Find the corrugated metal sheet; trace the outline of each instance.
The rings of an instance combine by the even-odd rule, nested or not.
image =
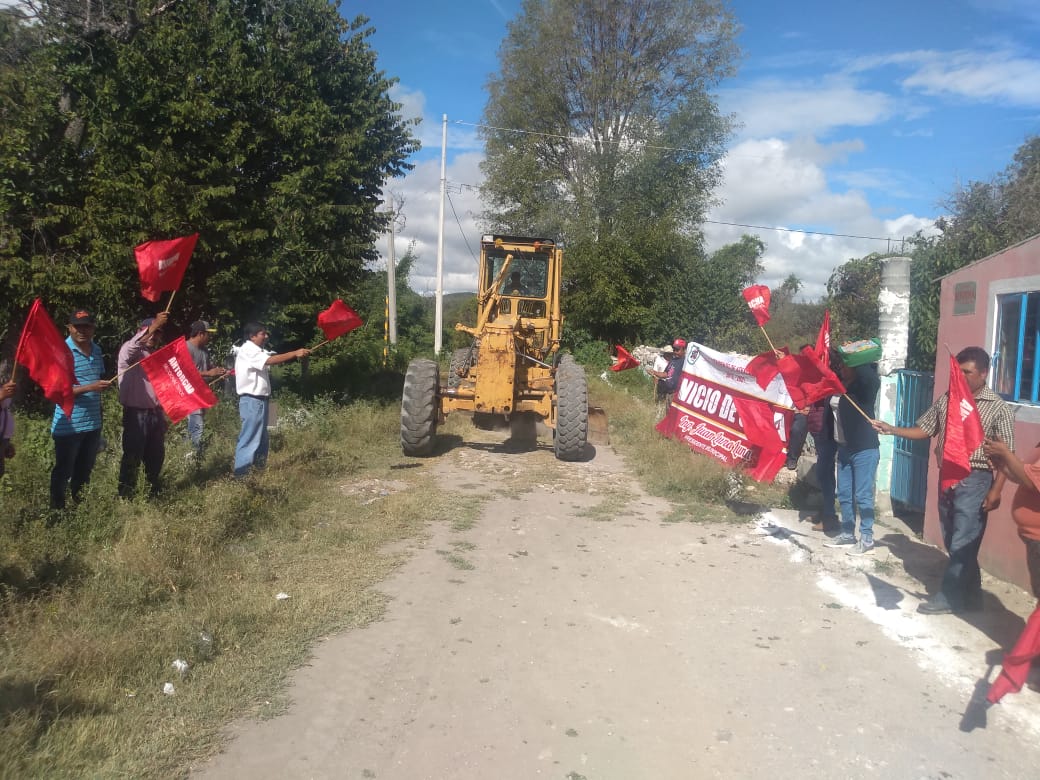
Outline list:
[[[890,492],[891,498],[919,511],[924,511],[927,492],[928,462],[932,445],[932,439],[912,440],[897,436],[894,441],[894,449]],[[901,427],[914,427],[917,418],[931,405],[935,378],[932,373],[902,370],[897,373],[897,388],[895,418],[895,425]]]

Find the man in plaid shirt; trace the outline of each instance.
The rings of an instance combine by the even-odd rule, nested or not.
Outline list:
[[[942,614],[982,608],[981,574],[978,562],[978,554],[986,527],[988,511],[998,508],[1006,477],[1002,471],[995,472],[980,445],[969,457],[971,472],[963,480],[939,495],[938,508],[944,544],[950,556],[939,592],[917,607],[922,614]],[[1014,450],[1014,413],[1011,407],[986,384],[990,363],[989,353],[979,347],[967,347],[957,354],[956,359],[973,394],[986,439],[1003,441],[1010,450]],[[918,418],[914,427],[896,427],[875,419],[874,426],[878,432],[913,439],[936,438],[936,455],[941,460],[946,429],[948,395],[944,394]]]

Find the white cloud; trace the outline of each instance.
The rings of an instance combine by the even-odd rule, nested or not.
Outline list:
[[[802,297],[811,300],[825,295],[827,281],[834,269],[848,260],[877,252],[898,251],[901,239],[918,231],[932,229],[934,218],[905,215],[888,221],[877,217],[863,192],[853,189],[838,192],[822,164],[836,153],[811,139],[789,142],[773,139],[740,142],[726,159],[724,181],[718,193],[724,202],[709,214],[711,221],[763,226],[768,229],[710,223],[705,226],[706,244],[711,251],[738,240],[742,234],[758,235],[767,247],[763,260],[765,270],[760,282],[775,287],[793,272],[803,283]],[[841,156],[857,146],[845,142],[837,146]],[[819,233],[791,231],[799,226]]]
[[[760,138],[770,136],[802,135],[823,136],[837,127],[874,125],[891,117],[896,112],[897,102],[891,96],[880,92],[861,89],[846,77],[828,77],[818,82],[793,82],[784,80],[762,79],[738,88],[720,90],[719,97],[724,110],[735,114],[742,125],[738,132],[741,138]]]
[[[994,103],[1030,108],[1040,106],[1040,59],[1031,54],[1023,56],[1013,49],[1004,48],[990,51],[966,50],[950,51],[924,50],[861,58],[850,65],[849,72],[864,72],[894,66],[912,70],[900,83],[905,90],[931,96],[950,96],[974,101]]]

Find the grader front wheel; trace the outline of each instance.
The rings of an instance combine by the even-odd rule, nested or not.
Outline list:
[[[588,433],[588,403],[587,378],[581,366],[570,361],[560,363],[556,376],[557,410],[557,422],[554,444],[555,454],[558,459],[564,461],[575,461],[581,458],[586,448]]]
[[[406,373],[402,397],[400,434],[402,450],[405,455],[422,457],[432,454],[439,413],[439,369],[436,361],[425,359],[417,359],[410,363]]]

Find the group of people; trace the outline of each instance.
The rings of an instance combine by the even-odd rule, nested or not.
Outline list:
[[[982,602],[981,573],[978,557],[989,513],[1000,505],[1002,492],[1008,479],[1019,485],[1010,510],[1025,545],[1033,593],[1040,599],[1040,444],[1025,463],[1015,453],[1013,408],[987,385],[991,357],[982,347],[965,347],[955,357],[977,407],[985,439],[969,457],[970,473],[958,483],[939,492],[938,513],[944,544],[949,557],[939,591],[917,608],[924,614],[941,614],[981,608]],[[817,455],[815,473],[822,495],[822,511],[812,527],[830,536],[828,546],[846,548],[850,556],[868,555],[874,550],[875,490],[880,454],[879,433],[913,439],[936,438],[936,455],[942,457],[948,411],[945,393],[909,427],[898,427],[874,418],[880,380],[876,363],[848,366],[838,349],[830,348],[829,365],[847,390],[796,412],[789,443],[788,468],[795,467],[807,434],[813,437]],[[675,339],[664,364],[648,371],[657,381],[658,410],[667,409],[669,396],[677,389],[686,355],[686,341]]]
[[[152,385],[140,363],[161,347],[170,318],[166,311],[141,321],[135,333],[119,348],[116,377],[105,380],[105,362],[101,347],[95,342],[96,321],[92,311],[80,308],[68,316],[66,345],[73,356],[74,378],[72,415],[56,406],[51,424],[55,460],[50,479],[50,508],[64,510],[69,492],[76,502],[91,478],[98,452],[102,449],[102,393],[117,384],[122,411],[122,449],[117,490],[120,498],[133,498],[142,464],[152,496],[160,492],[168,421]],[[267,429],[271,389],[270,366],[305,357],[311,352],[304,348],[276,354],[264,348],[270,333],[260,322],[249,322],[244,328],[245,341],[236,351],[234,375],[242,423],[234,458],[234,475],[239,478],[266,464],[269,448]],[[191,324],[187,340],[187,348],[200,375],[206,379],[223,377],[229,371],[214,364],[206,348],[216,330],[207,322],[200,320]],[[7,458],[14,457],[13,438],[14,420],[9,407],[17,385],[12,381],[0,386],[0,476]],[[187,434],[196,456],[202,451],[204,428],[202,409],[187,416]]]
[[[949,557],[939,591],[917,608],[922,614],[943,614],[978,609],[982,606],[981,572],[978,557],[989,513],[1000,505],[1002,492],[1008,477],[1020,485],[1011,512],[1025,541],[1034,593],[1040,597],[1040,466],[1024,464],[1014,455],[1014,411],[987,383],[990,364],[989,354],[980,347],[967,347],[956,355],[956,360],[974,400],[986,439],[969,457],[970,473],[953,486],[939,491],[938,512],[944,545]],[[802,411],[817,449],[816,475],[823,497],[823,511],[813,528],[836,534],[828,546],[849,548],[849,555],[862,555],[874,550],[874,496],[879,455],[879,433],[917,440],[936,438],[936,457],[942,457],[948,414],[948,394],[943,394],[908,428],[872,419],[880,383],[875,363],[849,368],[832,348],[830,365],[846,387],[846,393]],[[841,517],[833,515],[836,497]],[[856,538],[857,515],[860,535]]]

